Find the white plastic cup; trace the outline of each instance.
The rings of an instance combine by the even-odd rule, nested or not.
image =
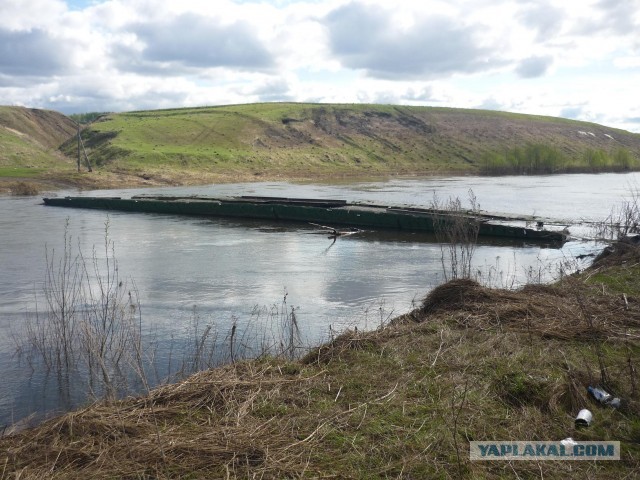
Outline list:
[[[590,426],[591,423],[593,419],[593,414],[587,409],[584,409],[580,410],[575,420],[576,427],[581,426]]]

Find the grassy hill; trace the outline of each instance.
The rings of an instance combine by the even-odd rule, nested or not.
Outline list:
[[[17,107],[6,107],[0,106],[0,177],[36,177],[48,171],[69,170],[72,165],[72,161],[59,151],[60,145],[76,132],[75,124],[71,119],[57,112]]]
[[[0,166],[21,169],[30,164],[52,168],[60,180],[109,186],[109,183],[201,183],[209,181],[287,178],[294,179],[405,174],[462,173],[518,173],[620,170],[637,168],[640,164],[640,135],[595,124],[555,118],[491,111],[383,105],[347,105],[271,103],[135,112],[105,115],[84,129],[83,136],[92,163],[97,167],[94,175],[72,176],[77,148],[72,125],[64,116],[45,111],[36,129],[26,120],[38,111],[5,107],[0,112],[3,151],[0,155]],[[5,152],[6,145],[28,146],[34,154]],[[68,156],[64,162],[52,148],[56,146]]]

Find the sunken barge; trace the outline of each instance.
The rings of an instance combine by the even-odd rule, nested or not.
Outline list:
[[[53,206],[134,212],[256,219],[270,221],[288,221],[330,225],[363,229],[390,229],[419,232],[434,232],[439,226],[461,221],[473,223],[478,226],[478,235],[563,244],[567,239],[566,232],[542,229],[539,223],[536,229],[528,226],[536,223],[533,218],[493,215],[469,211],[461,212],[412,207],[396,207],[356,202],[352,203],[342,200],[247,196],[230,197],[170,196],[138,195],[130,198],[112,197],[75,197],[43,198],[45,205]]]

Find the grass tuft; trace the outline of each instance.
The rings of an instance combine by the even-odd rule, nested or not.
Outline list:
[[[10,190],[12,195],[17,196],[34,196],[40,194],[40,189],[36,184],[29,182],[20,181],[10,185]]]

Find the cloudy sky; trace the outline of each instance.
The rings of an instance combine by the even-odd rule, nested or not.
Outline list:
[[[111,111],[278,101],[360,103],[384,103],[492,109],[575,118],[640,132],[640,0],[122,0],[0,0],[0,104],[52,109],[67,113]]]

